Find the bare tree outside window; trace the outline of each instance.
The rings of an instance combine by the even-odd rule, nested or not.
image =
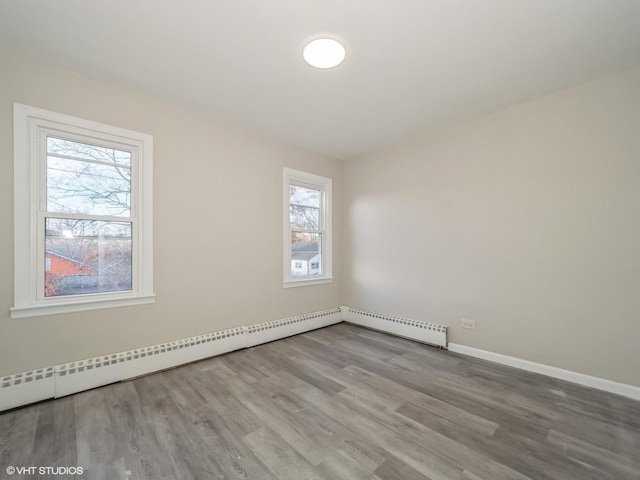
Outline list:
[[[52,212],[129,217],[131,213],[131,152],[127,152],[78,142],[60,139],[49,136],[47,140],[47,211]]]

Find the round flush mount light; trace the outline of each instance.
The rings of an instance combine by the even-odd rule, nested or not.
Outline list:
[[[321,69],[328,69],[333,68],[339,65],[344,61],[346,54],[346,50],[344,46],[336,40],[328,38],[319,38],[308,43],[303,50],[303,58],[310,66]]]

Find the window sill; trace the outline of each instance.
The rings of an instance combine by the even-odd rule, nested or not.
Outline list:
[[[283,288],[287,288],[307,286],[323,284],[331,283],[334,281],[334,277],[322,277],[318,278],[291,279],[289,279],[284,281]]]
[[[54,303],[14,307],[10,310],[12,319],[16,319],[48,315],[78,312],[92,310],[120,307],[155,303],[155,294],[149,294],[115,298],[86,298],[69,301]]]

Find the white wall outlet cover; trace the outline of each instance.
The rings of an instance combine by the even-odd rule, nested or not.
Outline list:
[[[471,329],[475,329],[475,320],[467,319],[463,319],[462,318],[461,323],[462,328]]]

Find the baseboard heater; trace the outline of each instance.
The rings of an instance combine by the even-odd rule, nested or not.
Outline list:
[[[441,325],[409,319],[401,317],[382,314],[347,307],[343,307],[343,319],[350,323],[362,326],[418,341],[424,343],[441,347],[446,348],[447,344],[447,327]]]
[[[246,331],[246,347],[250,347],[298,334],[339,323],[343,321],[341,308],[331,309],[307,314],[245,327]]]
[[[56,398],[158,371],[214,356],[272,341],[341,322],[342,318],[342,309],[334,308],[250,326],[242,326],[198,336],[118,353],[68,363],[2,377],[0,381],[0,411],[9,409],[52,398]]]

